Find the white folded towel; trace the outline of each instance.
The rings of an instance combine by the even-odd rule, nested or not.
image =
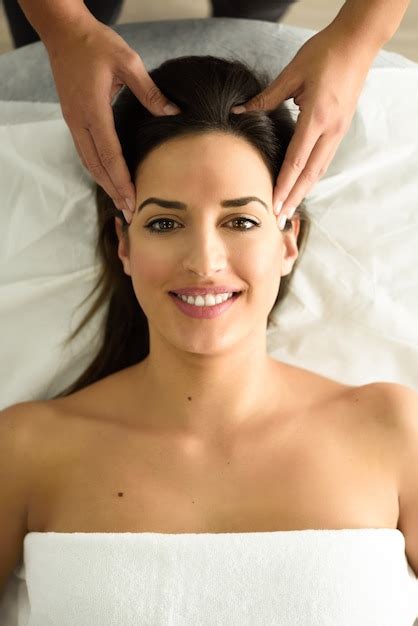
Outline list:
[[[418,581],[406,558],[404,536],[398,529],[359,529],[276,531],[272,532],[171,534],[159,533],[30,533],[25,537],[23,561],[14,571],[22,588],[13,596],[17,603],[14,620],[10,609],[1,626],[314,626],[412,626],[418,615]]]

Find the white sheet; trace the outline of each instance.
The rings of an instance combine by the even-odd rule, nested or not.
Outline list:
[[[418,142],[418,72],[418,68],[375,68],[369,74],[352,124],[327,173],[306,200],[314,222],[310,239],[287,299],[276,316],[276,326],[268,331],[268,352],[277,358],[353,385],[378,380],[399,382],[418,390]],[[93,255],[97,226],[92,180],[81,164],[58,105],[2,102],[0,106],[0,199],[0,226],[2,242],[0,249],[0,408],[31,399],[47,399],[74,380],[90,362],[100,338],[101,311],[69,349],[64,351],[60,346],[88,308],[75,309],[91,288],[99,271]]]
[[[418,390],[418,149],[418,71],[418,67],[372,69],[366,81],[351,128],[343,140],[328,171],[306,200],[313,222],[310,239],[288,297],[275,317],[276,326],[268,330],[268,350],[274,357],[349,384],[360,384],[380,380],[398,382]],[[97,277],[98,267],[93,255],[97,224],[92,180],[79,159],[58,104],[0,102],[0,160],[0,228],[2,239],[0,254],[0,408],[25,400],[48,399],[76,378],[90,362],[98,345],[103,308],[68,350],[61,349],[61,344],[87,309],[87,304],[75,311]]]

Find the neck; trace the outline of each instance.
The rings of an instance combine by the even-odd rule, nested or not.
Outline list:
[[[133,368],[135,395],[134,405],[139,406],[148,426],[168,432],[185,434],[208,440],[237,433],[248,427],[255,426],[265,414],[277,407],[277,399],[280,394],[284,401],[290,395],[284,377],[285,366],[267,355],[265,343],[256,349],[253,342],[242,342],[241,347],[211,355],[186,352],[158,342],[150,343],[151,351],[146,359]]]

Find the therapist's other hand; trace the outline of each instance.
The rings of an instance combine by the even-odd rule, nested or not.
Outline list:
[[[132,218],[136,199],[135,188],[130,176],[115,129],[112,105],[115,96],[125,83],[144,106],[155,116],[179,113],[178,107],[173,111],[164,111],[164,107],[171,103],[162,93],[149,75],[140,56],[112,29],[90,15],[70,25],[45,42],[63,114],[82,162],[95,180],[113,200],[118,209],[123,210],[128,223]],[[132,201],[132,209],[126,202]]]
[[[294,134],[290,142],[273,191],[273,208],[279,219],[285,216],[289,219],[310,190],[326,172],[343,138],[350,126],[363,85],[377,50],[370,45],[356,43],[338,26],[331,24],[304,43],[292,60],[266,89],[244,104],[245,112],[276,109],[284,100],[293,98],[300,110],[297,120]],[[241,113],[232,106],[231,113]]]

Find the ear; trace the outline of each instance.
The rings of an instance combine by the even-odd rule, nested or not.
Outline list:
[[[282,276],[288,275],[292,270],[294,264],[298,256],[299,252],[297,244],[297,240],[300,228],[300,219],[296,214],[290,222],[292,226],[288,226],[286,230],[282,231],[283,241],[282,274]]]
[[[119,241],[118,246],[118,256],[122,262],[125,274],[131,276],[130,264],[129,251],[129,242],[128,229],[123,233],[122,226],[122,222],[121,218],[115,217],[115,227],[117,235]]]

